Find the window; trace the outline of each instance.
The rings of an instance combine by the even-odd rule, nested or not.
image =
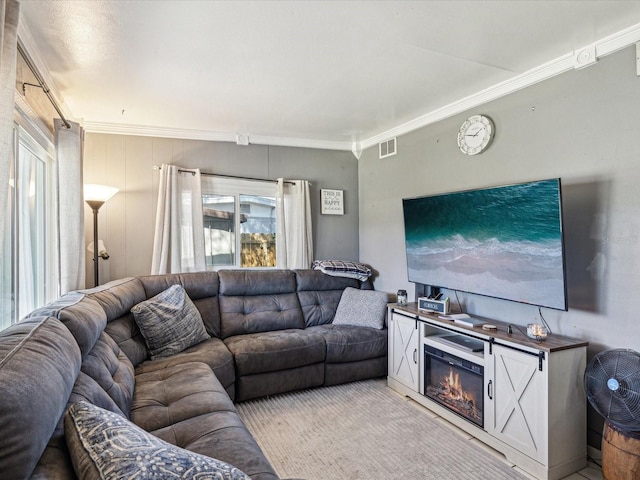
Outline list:
[[[206,263],[208,269],[216,269],[222,267],[244,268],[275,267],[276,261],[275,230],[276,232],[275,183],[232,179],[208,176],[202,178],[204,226]]]
[[[6,220],[2,247],[0,269],[0,330],[16,322],[34,309],[53,299],[57,294],[57,256],[55,195],[53,146],[45,139],[41,137],[40,143],[30,133],[22,124],[15,124],[12,160],[9,181],[10,186],[7,211],[2,213]]]

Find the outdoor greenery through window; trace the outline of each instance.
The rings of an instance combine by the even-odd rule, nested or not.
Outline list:
[[[260,182],[210,177],[204,177],[202,183],[206,265],[209,270],[221,267],[244,268],[275,267],[276,259],[275,233],[276,229],[275,184],[271,182]]]

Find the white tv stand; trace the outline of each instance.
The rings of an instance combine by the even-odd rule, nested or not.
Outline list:
[[[389,349],[388,386],[400,393],[406,395],[481,441],[504,454],[507,459],[535,477],[546,480],[557,480],[585,467],[587,453],[586,430],[586,401],[583,386],[587,342],[553,334],[541,343],[531,339],[516,329],[508,335],[506,323],[490,321],[499,328],[495,331],[466,327],[418,310],[415,302],[404,306],[389,304]],[[438,341],[438,335],[452,332],[482,341],[485,349],[470,356],[469,352],[450,345],[444,347],[448,352],[469,358],[484,366],[484,426],[480,427],[451,410],[425,396],[424,347]]]

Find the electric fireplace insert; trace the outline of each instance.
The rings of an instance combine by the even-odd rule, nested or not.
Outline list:
[[[425,361],[424,376],[424,391],[425,396],[476,425],[483,427],[484,417],[483,402],[484,366],[456,356],[448,352],[443,351],[431,345],[424,345],[424,357]]]

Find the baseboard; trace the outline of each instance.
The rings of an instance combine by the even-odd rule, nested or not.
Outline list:
[[[602,454],[601,450],[598,449],[589,445],[587,447],[587,453],[589,457],[590,458],[596,461],[601,461],[602,459]]]

